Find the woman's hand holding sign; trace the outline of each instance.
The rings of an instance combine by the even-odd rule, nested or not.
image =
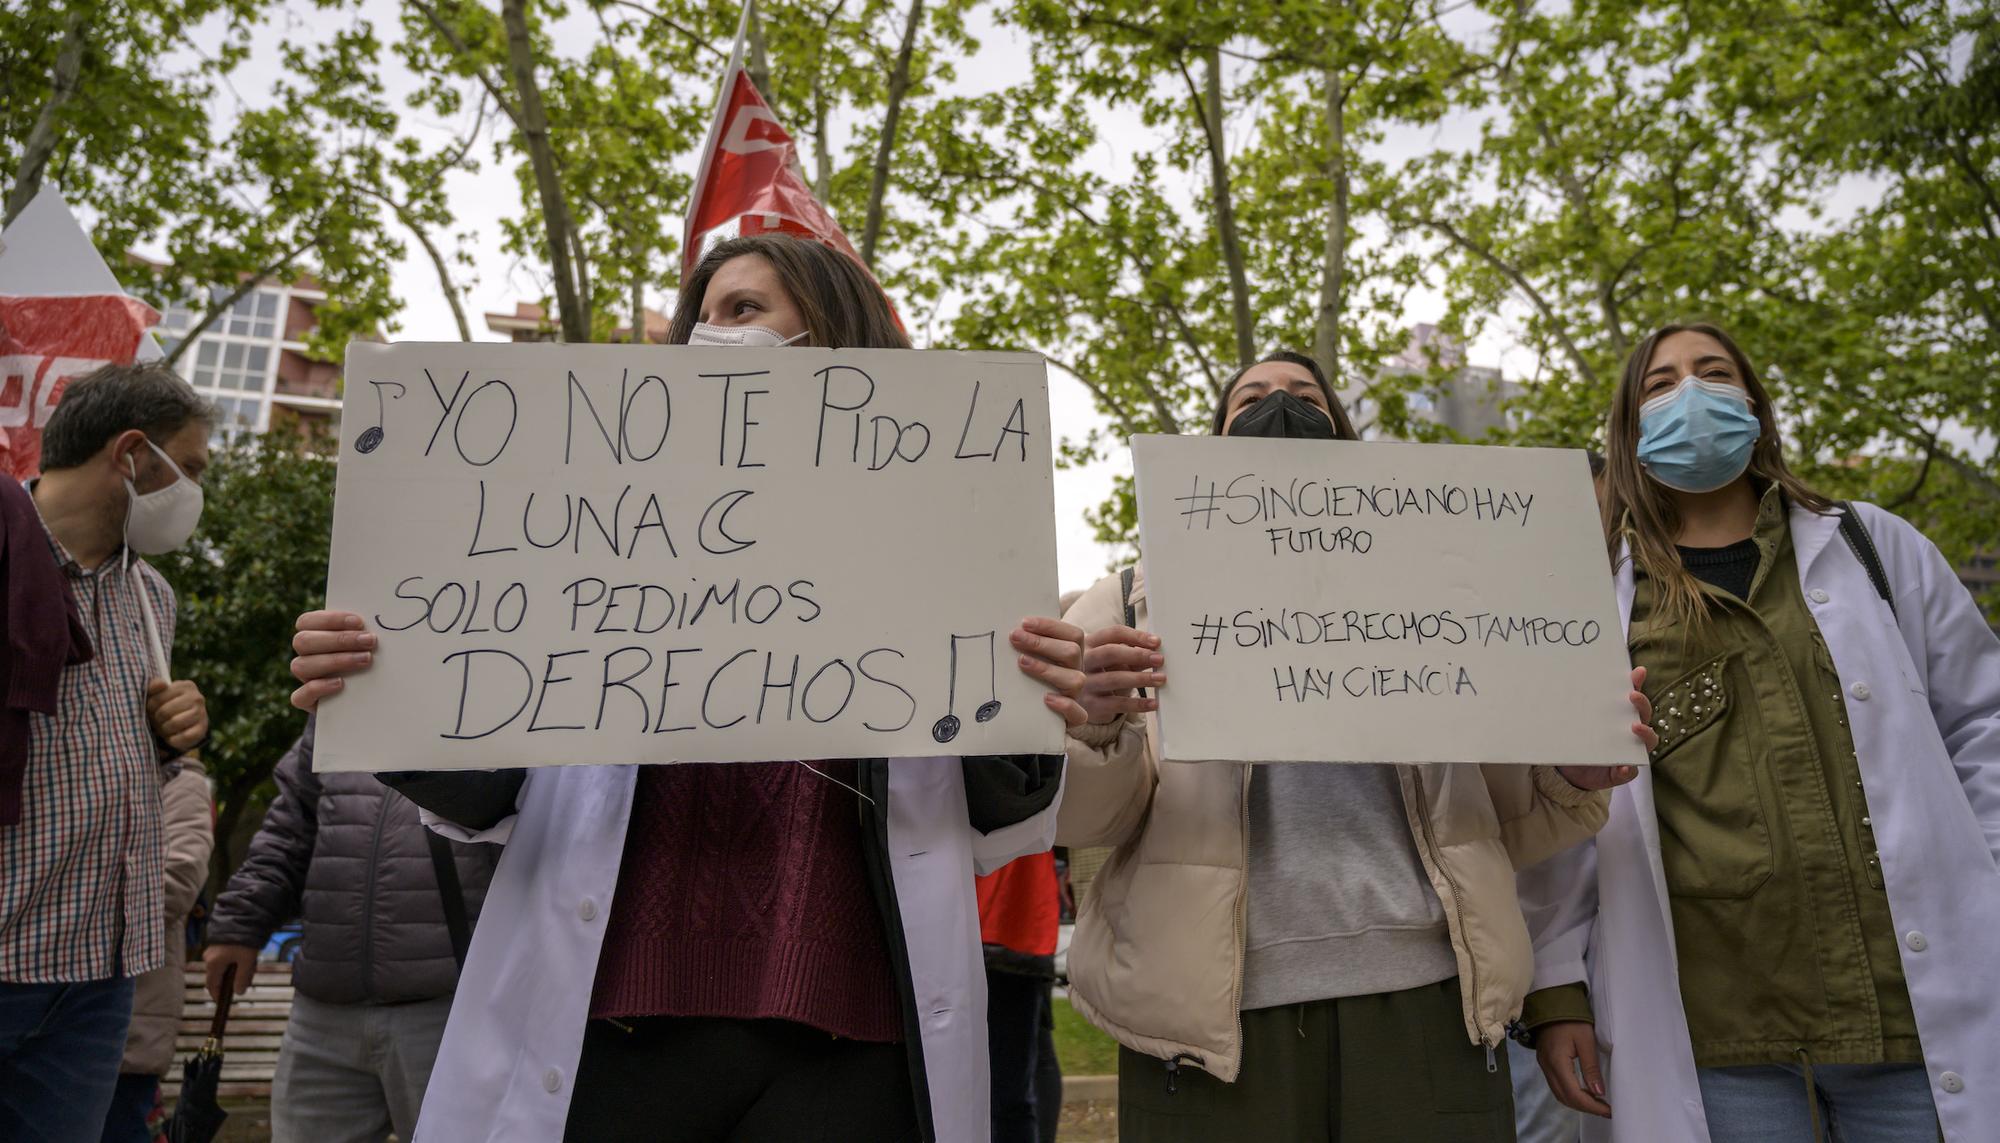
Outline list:
[[[292,694],[292,705],[311,713],[322,700],[340,692],[344,685],[344,676],[365,669],[371,665],[377,637],[367,629],[363,618],[355,613],[336,611],[316,611],[301,614],[292,643],[295,656],[291,665],[292,674],[302,683]]]
[[[1138,688],[1157,688],[1167,683],[1161,641],[1156,635],[1121,625],[1092,632],[1086,637],[1084,659],[1086,676],[1080,700],[1092,723],[1105,724],[1125,716],[1158,710],[1158,699],[1136,694]]]
[[[1084,653],[1084,633],[1076,626],[1049,617],[1032,617],[1023,620],[1010,635],[1010,643],[1020,655],[1017,665],[1021,672],[1051,688],[1051,693],[1044,695],[1044,705],[1062,717],[1067,726],[1077,726],[1089,720],[1089,715],[1078,699],[1085,682]]]

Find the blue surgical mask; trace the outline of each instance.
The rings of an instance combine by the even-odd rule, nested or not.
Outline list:
[[[1667,488],[1693,493],[1711,492],[1733,483],[1747,468],[1762,428],[1743,389],[1724,383],[1705,381],[1691,375],[1683,378],[1675,389],[1645,402],[1640,409],[1641,436],[1636,455],[1648,475]]]

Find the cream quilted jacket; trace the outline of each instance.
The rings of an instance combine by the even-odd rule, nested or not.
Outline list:
[[[1072,1003],[1088,1020],[1134,1051],[1195,1066],[1232,1083],[1240,1070],[1249,768],[1246,764],[1160,764],[1154,718],[1075,728],[1068,742],[1067,789],[1059,811],[1058,844],[1116,847],[1082,904],[1068,956]],[[1527,927],[1516,896],[1514,873],[1592,836],[1607,818],[1608,796],[1575,789],[1550,766],[1423,765],[1399,768],[1409,823],[1428,877],[1443,905],[1458,963],[1469,1039],[1497,1048],[1529,989],[1534,963]],[[1119,575],[1094,584],[1064,617],[1088,631],[1124,623]],[[1143,574],[1136,575],[1131,600],[1142,630],[1147,617]]]

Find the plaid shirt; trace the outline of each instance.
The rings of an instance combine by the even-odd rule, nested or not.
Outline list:
[[[63,669],[57,717],[31,715],[31,748],[24,781],[22,822],[0,830],[0,981],[24,983],[81,982],[136,975],[164,963],[164,863],[158,746],[146,712],[145,693],[152,670],[137,592],[142,581],[150,591],[163,642],[171,651],[175,614],[174,594],[159,573],[135,558],[128,575],[115,555],[94,571],[81,568],[51,536],[52,556],[63,569],[96,652],[92,660]]]

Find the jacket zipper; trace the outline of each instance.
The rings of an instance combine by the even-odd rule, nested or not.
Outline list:
[[[364,995],[374,996],[373,959],[373,924],[375,913],[374,903],[385,823],[389,807],[389,798],[386,792],[375,799],[378,806],[371,847],[371,853],[362,904],[362,946],[360,950],[360,964]],[[419,822],[419,829],[428,829]]]
[[[1234,925],[1235,947],[1238,959],[1232,1003],[1236,1029],[1235,1049],[1240,1073],[1244,1037],[1241,1013],[1241,1001],[1244,984],[1245,959],[1248,864],[1249,795],[1253,772],[1246,763],[1243,768],[1243,778],[1239,791],[1239,836],[1241,840],[1243,879],[1234,911]]]
[[[1243,1039],[1243,1028],[1241,1014],[1241,1000],[1244,978],[1245,911],[1247,904],[1248,848],[1248,796],[1251,773],[1248,764],[1244,764],[1242,788],[1239,793],[1239,834],[1242,844],[1244,884],[1238,895],[1233,918],[1235,945],[1238,954],[1232,1003],[1236,1034],[1235,1043],[1238,1065],[1240,1070]],[[1185,1060],[1201,1066],[1201,1057],[1192,1053],[1180,1053],[1165,1061],[1167,1094],[1176,1094],[1180,1062]]]
[[[1459,941],[1465,942],[1466,925],[1460,889],[1441,853],[1433,831],[1430,808],[1420,767],[1412,766],[1410,771],[1418,797],[1418,821],[1430,858],[1449,890]],[[1486,1050],[1487,1072],[1498,1071],[1492,1044],[1488,1043],[1484,1029],[1478,1025],[1478,962],[1467,943],[1468,978],[1464,1001],[1471,1011],[1478,1041]]]

